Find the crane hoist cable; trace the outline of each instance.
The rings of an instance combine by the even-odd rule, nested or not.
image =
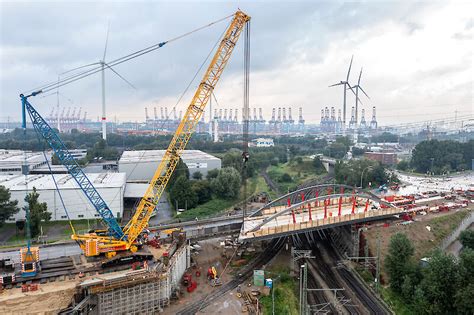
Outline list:
[[[107,67],[110,68],[114,66],[136,58],[148,53],[152,52],[164,46],[165,45],[191,35],[206,28],[210,27],[234,16],[235,15],[230,15],[207,24],[185,33],[165,41],[157,43],[124,56],[107,63]],[[57,80],[24,92],[23,94],[30,94],[34,96],[41,93],[45,93],[74,82],[99,72],[102,71],[102,64],[91,69],[83,71],[79,73],[68,76],[60,80]]]
[[[243,101],[243,136],[242,161],[241,176],[243,183],[243,199],[244,201],[242,211],[243,218],[246,218],[247,208],[247,175],[248,169],[247,164],[250,157],[249,154],[249,147],[248,143],[249,139],[249,94],[249,87],[250,65],[250,21],[245,25],[244,36],[244,45],[243,64],[244,68],[243,75],[244,86]]]
[[[57,134],[28,101],[29,97],[38,95],[41,91],[34,92],[29,96],[20,95],[22,103],[22,126],[26,129],[26,113],[27,111],[32,121],[33,126],[55,152],[62,163],[101,216],[109,228],[107,236],[101,232],[97,233],[77,234],[72,235],[72,239],[79,241],[82,249],[87,256],[95,256],[103,253],[109,258],[115,256],[117,252],[124,251],[135,252],[141,243],[141,235],[148,225],[149,220],[177,165],[181,155],[190,139],[219,80],[229,60],[243,29],[251,18],[240,10],[234,14],[232,19],[188,107],[154,175],[132,218],[123,229],[117,223],[116,219],[105,201],[97,191],[92,183],[82,170]]]

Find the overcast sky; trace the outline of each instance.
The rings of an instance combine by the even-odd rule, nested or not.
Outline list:
[[[0,122],[8,118],[18,120],[20,116],[20,93],[57,79],[59,73],[78,66],[98,61],[102,58],[108,22],[110,31],[106,60],[112,60],[155,43],[166,40],[231,14],[239,8],[251,16],[251,64],[250,99],[251,107],[263,107],[265,119],[270,119],[272,107],[292,107],[294,119],[300,106],[307,122],[319,122],[321,109],[327,106],[342,107],[343,87],[328,88],[329,85],[345,79],[350,58],[355,55],[349,82],[355,85],[361,66],[363,70],[361,85],[371,98],[361,97],[369,121],[372,106],[376,106],[379,123],[392,124],[441,118],[474,114],[473,91],[473,56],[473,1],[459,2],[366,1],[362,2],[278,1],[249,1],[233,2],[217,1],[181,2],[93,1],[1,2],[0,92]],[[106,72],[107,113],[108,119],[144,121],[144,108],[163,107],[172,108],[228,24],[228,20],[167,45],[156,51],[114,68],[136,86],[135,91],[111,72]],[[60,89],[60,106],[81,108],[95,121],[100,114],[101,102],[100,75],[98,74]],[[242,108],[243,37],[240,42],[215,91],[219,105],[224,108]],[[44,97],[39,96],[29,99],[44,116],[48,116],[56,101],[56,95]],[[202,71],[178,107],[182,109],[186,107],[200,79]],[[354,96],[348,94],[348,109],[354,104]]]

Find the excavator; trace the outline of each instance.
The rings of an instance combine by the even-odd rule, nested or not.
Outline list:
[[[60,161],[71,175],[100,215],[106,228],[102,230],[96,230],[83,234],[78,234],[73,230],[72,239],[77,241],[86,257],[105,255],[109,259],[114,257],[119,253],[134,254],[144,243],[143,233],[171,177],[186,146],[203,114],[205,108],[216,86],[244,28],[250,20],[250,16],[239,10],[233,16],[201,81],[152,179],[144,195],[139,202],[130,221],[124,226],[120,226],[109,207],[78,164],[58,135],[32,106],[28,99],[41,93],[41,90],[26,95],[21,94],[23,127],[26,128],[26,113],[30,117],[35,130],[48,144]]]

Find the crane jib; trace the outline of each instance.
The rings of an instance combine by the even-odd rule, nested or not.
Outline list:
[[[236,45],[238,39],[245,26],[250,19],[250,17],[241,11],[237,11],[234,15],[233,19],[226,31],[203,78],[176,131],[144,195],[140,201],[132,218],[127,224],[124,229],[125,233],[129,238],[129,242],[136,240],[140,234],[147,225],[155,206],[154,202],[158,202],[169,180],[175,169],[181,155],[184,150],[200,119],[208,102],[212,92],[215,88],[228,61]]]
[[[26,128],[26,111],[31,119],[34,129],[48,144],[61,162],[61,164],[65,166],[68,172],[74,179],[101,217],[108,228],[108,231],[110,235],[117,239],[127,239],[107,204],[100,195],[66,147],[54,130],[49,125],[28,101],[26,96],[20,95],[22,102],[23,128]]]

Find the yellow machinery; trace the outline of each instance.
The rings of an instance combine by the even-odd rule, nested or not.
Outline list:
[[[96,256],[104,253],[109,258],[115,256],[117,252],[128,250],[136,253],[140,235],[147,226],[150,218],[169,180],[175,169],[181,155],[194,131],[215,88],[243,30],[250,17],[239,10],[234,15],[200,84],[191,101],[149,185],[145,194],[141,199],[132,218],[123,229],[123,236],[119,239],[109,236],[105,236],[98,233],[91,233],[82,235],[73,234],[72,239],[79,241],[80,245],[86,256]]]

